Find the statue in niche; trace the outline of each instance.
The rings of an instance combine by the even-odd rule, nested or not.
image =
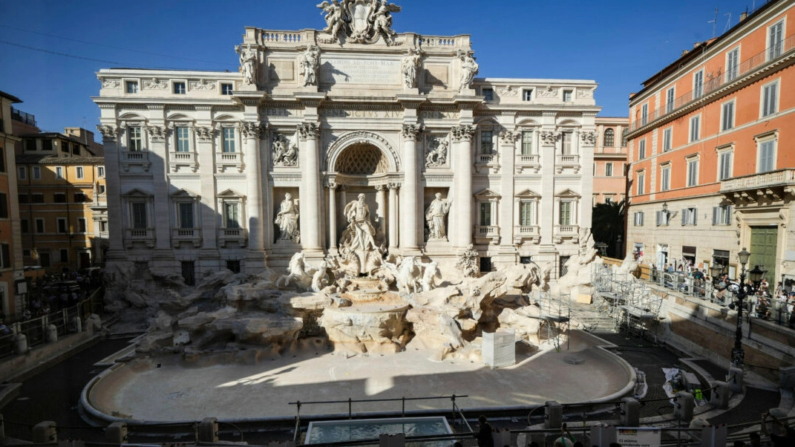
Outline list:
[[[365,202],[365,194],[359,194],[358,199],[349,203],[345,208],[344,212],[349,224],[348,228],[343,232],[341,244],[354,251],[361,251],[366,252],[370,250],[376,250],[377,248],[374,238],[375,234],[375,229],[370,220],[370,212],[369,207]]]
[[[446,234],[445,217],[448,213],[450,209],[452,201],[443,199],[441,193],[436,193],[435,198],[426,211],[426,219],[430,232],[429,240],[446,240]]]
[[[316,45],[310,45],[304,53],[300,56],[299,61],[304,81],[303,86],[305,87],[317,85],[317,72],[320,60],[320,48]]]
[[[299,214],[298,200],[292,200],[292,197],[290,193],[286,193],[285,198],[280,205],[280,209],[275,220],[276,225],[278,225],[280,230],[279,240],[299,242],[299,228],[298,224]]]
[[[474,77],[479,71],[479,66],[472,55],[467,52],[461,52],[460,50],[458,55],[462,62],[461,66],[462,70],[460,81],[460,85],[459,92],[462,93],[466,90],[469,89],[473,81]]]
[[[274,166],[297,166],[297,155],[298,148],[294,143],[291,147],[285,136],[281,135],[274,138],[272,151],[273,153],[273,160]]]
[[[245,84],[249,85],[256,84],[256,73],[257,53],[250,45],[244,48],[237,45],[236,50],[239,54],[239,58],[241,66],[240,71],[243,75]]]
[[[447,162],[448,146],[449,144],[447,140],[435,140],[431,143],[431,147],[426,157],[426,167],[432,168],[437,167],[446,166]]]
[[[417,74],[421,59],[422,56],[421,51],[414,49],[409,49],[407,53],[403,58],[401,62],[401,66],[403,78],[404,88],[408,89],[417,88]]]
[[[338,1],[339,0],[332,0],[332,2],[324,1],[321,4],[317,5],[326,15],[325,19],[327,27],[322,31],[328,33],[336,39],[340,31],[345,29],[344,26],[346,25],[345,16],[342,7]]]

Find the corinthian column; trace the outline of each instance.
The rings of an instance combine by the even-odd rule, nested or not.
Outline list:
[[[401,190],[400,208],[401,212],[400,233],[400,246],[402,250],[415,250],[419,247],[417,243],[418,223],[421,214],[418,210],[419,185],[419,170],[417,160],[416,145],[417,139],[422,130],[422,125],[407,124],[403,126],[402,136],[404,144],[403,158],[404,166],[404,181]]]
[[[320,245],[320,193],[318,149],[317,141],[319,129],[315,122],[301,123],[298,128],[301,144],[300,152],[302,172],[300,188],[300,220],[301,242],[304,251],[322,253],[322,249]]]
[[[242,133],[245,140],[245,149],[244,158],[247,189],[246,212],[249,222],[248,226],[249,236],[249,249],[260,251],[264,250],[263,225],[263,207],[261,197],[261,188],[260,184],[261,174],[259,143],[265,130],[264,126],[258,122],[245,122],[242,127]]]
[[[504,130],[500,134],[500,156],[503,167],[503,173],[500,184],[500,192],[502,196],[502,202],[499,207],[500,239],[503,250],[508,252],[513,253],[513,235],[515,218],[513,212],[512,199],[515,195],[514,178],[513,174],[514,170],[516,147],[516,143],[521,136],[521,132]]]
[[[454,189],[453,206],[456,207],[454,233],[450,236],[456,247],[465,247],[472,243],[473,224],[472,203],[473,198],[472,183],[472,168],[473,162],[471,144],[476,128],[471,125],[463,125],[453,128],[453,140],[458,143],[454,158]],[[453,229],[453,225],[449,226]]]
[[[553,243],[554,228],[557,223],[554,218],[555,184],[555,158],[556,144],[561,136],[560,132],[549,130],[544,130],[540,132],[541,147],[542,179],[542,187],[540,209],[538,216],[538,223],[540,227],[541,244],[550,247]]]

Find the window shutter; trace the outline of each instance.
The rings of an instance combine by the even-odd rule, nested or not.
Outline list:
[[[0,244],[0,248],[2,249],[1,257],[2,255],[2,268],[9,268],[11,267],[10,258],[10,254],[9,245],[7,244]]]
[[[730,205],[726,207],[727,212],[726,210],[725,224],[727,225],[731,225],[732,207],[731,205]]]
[[[661,224],[661,211],[656,211],[656,226],[660,226]]]
[[[687,209],[682,209],[681,214],[681,222],[682,226],[685,226],[687,223]]]
[[[698,213],[697,208],[695,208],[693,209],[692,218],[692,225],[696,226],[697,224],[697,217]]]
[[[644,224],[644,218],[645,214],[646,213],[642,212],[640,214],[640,225],[643,226]]]
[[[713,213],[712,224],[713,226],[718,224],[719,220],[719,215],[720,207],[713,207]]]

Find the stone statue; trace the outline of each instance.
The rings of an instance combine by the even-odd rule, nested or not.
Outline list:
[[[401,7],[383,0],[339,0],[324,1],[317,6],[325,16],[326,28],[322,31],[331,34],[331,39],[319,39],[324,43],[339,42],[339,32],[344,32],[349,41],[357,43],[376,43],[382,36],[387,45],[394,45],[396,33],[392,28],[392,14],[401,11]]]
[[[426,157],[426,167],[439,167],[447,165],[447,158],[449,142],[446,140],[434,140],[431,146],[431,148]]]
[[[421,283],[422,289],[425,292],[432,290],[436,287],[434,280],[436,278],[442,278],[438,266],[438,262],[432,261],[429,263],[422,263],[418,261],[417,264],[422,267],[423,267],[423,271]]]
[[[287,269],[288,274],[280,276],[274,285],[279,288],[281,283],[283,287],[287,287],[292,283],[301,288],[306,289],[310,287],[312,282],[312,276],[307,271],[308,267],[306,263],[304,254],[300,252],[292,256]]]
[[[474,245],[469,243],[469,246],[461,253],[458,256],[456,267],[462,271],[465,277],[472,278],[477,277],[479,270],[478,259],[479,261],[479,255],[478,251],[474,250]]]
[[[257,52],[249,46],[244,48],[239,46],[235,48],[239,54],[239,58],[241,66],[240,71],[243,75],[245,84],[249,85],[256,84],[256,74]]]
[[[358,199],[347,204],[344,210],[349,225],[343,233],[340,245],[348,249],[355,251],[361,251],[365,252],[378,249],[374,239],[376,233],[374,227],[370,221],[370,213],[369,206],[364,202],[365,194],[359,194]]]
[[[430,230],[430,240],[446,240],[446,234],[445,217],[449,211],[452,201],[443,199],[441,193],[436,193],[433,201],[427,209],[425,214],[427,223]]]
[[[280,209],[274,222],[279,226],[280,232],[280,240],[299,242],[299,228],[298,224],[299,214],[298,200],[293,201],[290,193],[285,193],[285,199],[281,202]]]
[[[328,268],[328,263],[323,259],[318,266],[312,277],[311,288],[312,292],[319,292],[329,284],[327,272]]]
[[[274,166],[297,166],[298,159],[297,155],[298,148],[294,143],[291,147],[285,136],[281,135],[274,138],[272,149]]]
[[[420,267],[413,256],[409,256],[402,259],[398,265],[384,261],[382,265],[389,269],[395,278],[397,285],[399,291],[407,294],[412,293],[417,293],[421,287],[420,280],[422,276],[422,272]]]
[[[462,70],[460,80],[460,85],[459,92],[462,93],[466,90],[469,89],[473,81],[474,77],[479,71],[479,66],[473,57],[468,52],[459,52],[459,57],[462,62],[461,66]]]
[[[393,44],[396,32],[392,30],[392,19],[391,12],[401,12],[401,7],[388,3],[387,0],[381,0],[380,5],[377,0],[375,2],[377,6],[373,16],[369,19],[372,23],[372,34],[376,39],[380,34],[384,37],[385,42],[389,45]]]
[[[332,0],[332,2],[324,1],[316,7],[322,9],[325,14],[326,28],[322,31],[332,35],[335,40],[337,39],[340,31],[345,29],[346,22],[344,12],[341,5],[339,4],[338,0]]]
[[[317,72],[320,60],[320,48],[316,45],[310,45],[304,53],[302,53],[299,59],[299,63],[304,80],[303,86],[305,87],[317,85]]]
[[[417,88],[417,74],[422,56],[420,51],[413,49],[409,49],[407,53],[403,58],[401,62],[401,66],[404,88],[408,89]]]

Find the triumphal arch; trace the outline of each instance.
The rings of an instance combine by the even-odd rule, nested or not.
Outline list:
[[[547,79],[482,78],[469,35],[440,36],[401,32],[412,25],[400,22],[400,7],[382,0],[336,0],[319,4],[326,22],[313,23],[317,11],[306,10],[308,25],[322,28],[290,31],[246,27],[242,42],[235,46],[240,66],[233,72],[103,69],[97,73],[102,86],[94,101],[99,105],[107,168],[107,188],[111,243],[107,262],[140,266],[183,275],[189,283],[220,267],[257,273],[267,266],[282,268],[299,251],[308,259],[324,259],[330,254],[355,259],[364,273],[373,256],[420,255],[442,263],[451,262],[464,250],[475,250],[481,270],[530,261],[560,264],[576,253],[591,224],[593,161],[596,113],[594,81]],[[506,42],[514,59],[534,58],[533,49]],[[544,62],[538,59],[534,74],[544,76]]]

